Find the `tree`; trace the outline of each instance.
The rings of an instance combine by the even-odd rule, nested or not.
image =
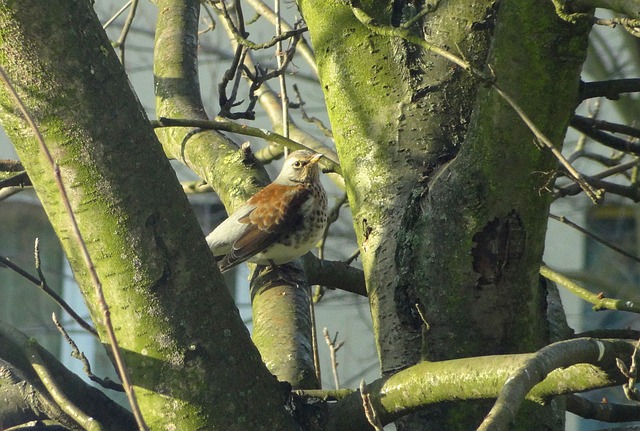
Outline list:
[[[120,373],[141,429],[369,429],[374,423],[395,421],[400,429],[467,429],[478,426],[499,397],[481,429],[505,429],[513,420],[517,429],[561,429],[565,400],[556,395],[621,384],[628,379],[617,370],[616,359],[630,363],[634,344],[625,338],[560,340],[556,311],[546,299],[556,291],[539,274],[554,180],[571,179],[595,201],[616,188],[575,171],[557,151],[578,104],[583,98],[637,91],[637,81],[600,90],[579,81],[596,2],[495,2],[381,3],[298,1],[312,44],[338,156],[270,106],[278,102],[267,79],[281,75],[295,50],[285,53],[275,74],[253,66],[239,1],[230,10],[221,1],[201,6],[198,1],[159,0],[154,59],[157,122],[155,131],[128,84],[126,74],[88,1],[0,2],[0,64],[7,75],[0,99],[2,122],[61,242],[88,305],[99,338],[111,348]],[[243,133],[267,139],[272,145],[313,148],[325,154],[325,166],[344,182],[360,252],[362,272],[333,261],[318,266],[312,257],[304,257],[306,276],[311,284],[336,274],[331,284],[363,293],[369,297],[382,378],[335,402],[312,402],[318,385],[311,353],[310,297],[303,274],[292,264],[277,272],[257,268],[251,281],[255,326],[253,344],[235,308],[167,158],[178,159],[206,181],[230,211],[268,181],[256,155],[232,142],[225,132]],[[75,380],[43,349],[8,326],[1,327],[0,356],[14,375],[2,385],[23,414],[5,412],[4,425],[49,416],[70,429],[127,429],[135,427],[132,416]],[[203,6],[218,13],[218,23],[229,31],[235,61],[219,88],[223,118],[210,121],[201,104],[197,73],[198,21]],[[278,134],[237,124],[233,119],[249,117],[257,100],[270,115]],[[237,93],[226,88],[236,75],[249,77],[249,110],[237,113]],[[47,409],[26,406],[15,381],[27,382]],[[285,32],[302,54],[310,55],[300,27]],[[617,11],[638,19],[637,7],[621,1]],[[636,20],[617,20],[633,30]],[[585,134],[600,126],[588,121]],[[528,392],[521,414],[513,418]]]

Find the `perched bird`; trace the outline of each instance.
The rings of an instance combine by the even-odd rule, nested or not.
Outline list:
[[[308,150],[300,150],[291,153],[285,160],[281,172],[275,180],[254,195],[207,236],[207,243],[218,260],[219,269],[223,272],[245,261],[265,265],[279,265],[292,261],[311,250],[323,234],[327,221],[327,197],[319,179],[319,169],[318,162],[322,155]]]

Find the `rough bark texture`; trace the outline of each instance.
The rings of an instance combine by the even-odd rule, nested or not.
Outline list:
[[[284,398],[275,380],[263,366],[210,255],[189,204],[128,83],[126,77],[88,1],[66,0],[43,3],[38,1],[0,2],[0,63],[4,67],[36,121],[61,172],[74,212],[104,288],[115,329],[147,422],[154,429],[289,429],[293,426],[283,407]],[[0,95],[2,123],[9,134],[63,246],[100,334],[105,332],[91,283],[69,228],[69,221],[54,183],[52,168],[43,157],[31,130],[25,124],[3,90]]]
[[[547,342],[544,292],[539,288],[537,272],[541,261],[550,198],[544,187],[552,178],[555,164],[548,153],[537,148],[532,134],[493,89],[480,87],[473,78],[449,62],[396,39],[376,34],[355,19],[349,6],[341,2],[299,0],[317,56],[320,75],[349,196],[362,257],[383,374],[392,373],[422,359],[438,360],[477,355],[536,350]],[[586,51],[586,29],[567,24],[555,16],[551,2],[484,2],[442,1],[434,12],[427,15],[420,30],[427,41],[461,55],[481,70],[488,61],[501,89],[511,94],[554,143],[560,144],[576,99],[580,70]],[[431,429],[470,429],[478,424],[488,407],[464,404],[459,408],[444,407],[426,411]],[[397,2],[391,11],[384,2],[363,2],[362,8],[381,25],[398,25],[412,14],[411,6]],[[528,427],[545,426],[556,430],[562,423],[555,414],[539,414],[525,416]],[[404,424],[411,429],[412,419]]]
[[[402,219],[399,215],[406,211],[411,195],[424,189],[425,176],[439,163],[451,158],[464,137],[463,132],[472,107],[463,92],[475,93],[472,80],[440,57],[409,45],[405,41],[375,35],[355,18],[350,8],[341,2],[301,2],[300,7],[308,24],[317,58],[320,76],[342,166],[346,173],[347,190],[354,218],[354,224],[360,245],[383,373],[390,373],[416,362],[420,357],[420,345],[415,342],[420,336],[420,330],[406,325],[397,311],[394,296],[397,274],[395,255]],[[487,47],[476,40],[487,39],[480,32],[469,37],[470,20],[466,27],[460,27],[459,23],[465,21],[461,6],[445,15],[459,24],[451,27],[458,42],[475,55]],[[373,6],[366,10],[381,23],[391,23],[393,11]],[[438,41],[446,33],[435,30]],[[445,19],[438,15],[437,23]]]

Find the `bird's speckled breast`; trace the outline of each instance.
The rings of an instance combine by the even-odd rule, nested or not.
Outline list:
[[[327,222],[327,196],[320,184],[312,185],[312,192],[307,202],[303,203],[300,209],[302,214],[301,220],[303,224],[302,226],[285,235],[276,242],[261,252],[249,259],[249,262],[266,265],[272,261],[278,265],[290,261],[303,254],[311,250],[317,243],[323,235]]]

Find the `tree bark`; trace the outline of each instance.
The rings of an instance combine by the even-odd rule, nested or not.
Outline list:
[[[312,352],[312,334],[309,307],[309,290],[304,279],[291,267],[283,266],[280,275],[284,272],[291,273],[298,284],[293,283],[289,280],[252,276],[251,287],[252,306],[254,313],[254,342],[268,368],[278,379],[289,382],[295,388],[316,388],[319,384],[316,375]],[[154,64],[157,112],[159,116],[177,119],[208,119],[200,99],[197,68],[198,22],[200,3],[194,0],[157,0],[160,13],[157,24],[154,57]],[[158,130],[158,135],[168,155],[181,161],[208,182],[219,196],[230,214],[269,181],[265,172],[250,153],[243,150],[219,132],[194,128],[167,128]]]
[[[357,21],[350,6],[342,2],[298,1],[309,28],[350,201],[365,274],[383,376],[425,359],[433,361],[478,355],[537,350],[548,341],[548,331],[545,322],[545,292],[539,287],[537,271],[541,262],[550,196],[544,188],[555,176],[555,162],[548,152],[535,147],[534,136],[496,92],[448,61],[397,38],[381,35]],[[443,2],[412,30],[430,42],[470,61],[474,68],[493,72],[501,89],[512,95],[554,143],[560,145],[577,99],[580,69],[586,54],[587,27],[565,23],[555,15],[551,2]],[[489,406],[462,403],[426,410],[422,425],[434,429],[470,429],[479,423]],[[362,8],[378,26],[397,27],[415,12],[409,3],[399,10],[388,10],[381,2],[368,2]],[[562,423],[549,407],[546,413],[523,415],[530,430],[543,423],[556,430]],[[418,425],[407,420],[407,430]]]
[[[102,284],[120,345],[147,423],[154,429],[292,429],[294,424],[283,408],[284,394],[262,363],[217,270],[189,204],[165,156],[88,0],[0,2],[0,62],[35,120],[60,170],[74,213]],[[26,125],[4,89],[0,92],[1,120],[11,138],[63,246],[100,334],[104,336],[104,324],[92,285],[69,226],[69,220],[54,181],[53,168],[42,155],[32,131]]]

